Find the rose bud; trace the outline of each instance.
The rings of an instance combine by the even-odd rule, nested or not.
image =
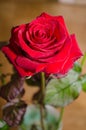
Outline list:
[[[24,78],[18,77],[20,76],[16,76],[12,78],[12,80],[5,85],[3,85],[0,89],[0,96],[5,99],[5,100],[10,101],[19,96],[21,97],[22,95],[23,97],[24,91],[25,93],[23,85],[24,83]]]
[[[21,122],[23,118],[24,114],[26,110],[27,105],[26,104],[24,101],[18,101],[20,102],[16,102],[14,105],[14,103],[10,103],[6,104],[6,105],[3,109],[3,119],[8,125],[13,127],[18,126]]]
[[[82,53],[77,43],[77,41],[75,35],[75,34],[70,35],[68,31],[63,17],[61,16],[52,16],[46,13],[43,13],[30,23],[20,25],[13,28],[11,32],[11,37],[9,41],[9,44],[5,46],[1,49],[11,62],[22,77],[30,76],[34,75],[39,72],[44,72],[48,75],[53,74],[59,75],[63,75],[69,71],[73,66],[75,61],[82,56]]]

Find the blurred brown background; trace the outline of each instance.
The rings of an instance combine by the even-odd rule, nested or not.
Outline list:
[[[58,0],[0,0],[0,41],[4,41],[7,40],[8,42],[10,35],[10,31],[12,27],[20,24],[29,22],[37,16],[40,15],[41,12],[46,12],[52,15],[63,15],[65,19],[66,23],[70,33],[74,33],[76,34],[79,45],[80,46],[82,51],[85,52],[86,50],[86,0],[70,0],[63,0],[66,1],[66,3],[67,4],[58,2]],[[79,97],[75,102],[68,106],[67,106],[65,110],[63,122],[64,122],[63,129],[64,130],[86,130],[86,93],[82,92]],[[10,65],[4,55],[0,52],[0,61],[4,66],[2,67],[2,71],[5,73],[11,71],[12,66]],[[26,99],[24,100],[29,100],[29,96],[30,98],[32,94],[32,90],[31,88],[27,89],[27,87],[24,88],[28,91],[27,92],[24,98]],[[3,101],[0,97],[0,116],[1,114],[1,109],[3,103],[4,105],[4,99]],[[86,63],[84,66],[83,73],[86,73]],[[33,92],[35,91],[33,87]],[[71,1],[72,4],[69,3]],[[68,4],[67,3],[68,1]]]

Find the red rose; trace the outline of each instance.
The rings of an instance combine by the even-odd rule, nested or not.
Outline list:
[[[65,74],[73,65],[76,59],[77,60],[81,55],[82,57],[82,53],[79,48],[74,34],[70,36],[66,28],[66,26],[64,20],[62,16],[51,16],[45,13],[42,13],[42,14],[30,23],[21,25],[13,28],[12,31],[10,40],[10,44],[2,48],[2,50],[13,64],[21,76],[30,76],[42,71],[48,74]]]

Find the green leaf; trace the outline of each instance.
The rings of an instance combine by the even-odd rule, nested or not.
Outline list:
[[[40,121],[41,123],[40,118],[41,120],[40,113],[40,107],[37,105],[30,105],[29,107],[28,105],[26,112],[24,116],[23,121],[20,127],[20,130],[33,130],[32,128],[34,127],[34,130],[42,130],[41,128],[41,124]],[[44,120],[43,118],[45,130],[56,130],[57,128],[57,126],[59,118],[59,113],[56,109],[51,106],[48,105],[44,108],[46,108],[45,113]],[[60,128],[57,130],[61,130],[61,126]]]
[[[0,121],[0,130],[9,130],[9,126],[7,125],[5,121],[1,120]]]
[[[80,64],[77,62],[75,62],[73,69],[75,71],[79,73],[81,73],[82,69]]]
[[[85,93],[86,91],[86,73],[85,75],[81,77],[82,89]]]
[[[82,88],[81,83],[78,79],[79,75],[80,74],[74,71],[75,70],[70,70],[70,71],[67,76],[63,77],[65,78],[57,79],[52,79],[48,84],[46,88],[45,99],[45,104],[49,104],[52,105],[59,107],[63,107],[69,104],[75,100],[79,95],[81,91]]]

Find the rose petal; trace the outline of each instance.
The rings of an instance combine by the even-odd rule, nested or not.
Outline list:
[[[3,47],[2,50],[4,53],[12,63],[15,67],[19,73],[20,75],[20,76],[24,77],[25,76],[30,76],[34,74],[31,72],[25,71],[24,69],[17,65],[15,61],[17,57],[16,53],[13,52],[13,50],[11,50],[9,46],[5,46],[7,47]]]
[[[70,68],[71,70],[71,66],[72,68],[75,61],[76,60],[82,56],[81,50],[79,48],[76,41],[75,36],[76,35],[71,35],[71,43],[69,39],[69,44],[67,40],[67,43],[69,45],[68,47],[67,44],[64,48],[63,50],[62,48],[62,52],[59,53],[56,58],[57,58],[57,62],[50,64],[48,64],[46,69],[45,70],[46,73],[59,73],[63,74],[67,73]],[[65,57],[63,56],[66,55],[65,59],[61,60],[59,59],[61,58]],[[69,46],[70,46],[70,48],[68,51]]]

